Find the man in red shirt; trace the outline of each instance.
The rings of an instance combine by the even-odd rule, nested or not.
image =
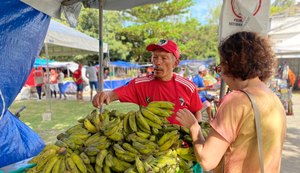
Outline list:
[[[143,77],[136,78],[132,80],[126,85],[118,88],[112,91],[106,92],[99,92],[93,99],[93,106],[98,107],[105,103],[107,104],[115,100],[119,100],[122,102],[130,102],[135,103],[142,106],[147,106],[149,102],[156,101],[169,101],[174,103],[175,107],[174,114],[168,119],[171,124],[181,124],[175,119],[176,115],[176,112],[180,109],[186,108],[193,113],[198,120],[202,119],[200,111],[202,107],[202,104],[199,98],[198,93],[196,87],[193,82],[186,79],[180,76],[173,72],[174,68],[178,66],[180,54],[178,46],[173,41],[169,40],[162,40],[157,44],[151,44],[147,46],[147,50],[152,52],[151,62],[153,63],[154,73],[147,76]]]
[[[77,100],[83,100],[83,94],[82,96],[83,92],[82,94],[83,90],[83,86],[82,71],[81,72],[82,68],[82,66],[83,65],[79,64],[78,68],[75,72],[74,70],[73,77],[73,79],[76,84],[77,88],[76,96]]]

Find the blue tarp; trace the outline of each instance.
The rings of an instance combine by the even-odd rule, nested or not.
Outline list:
[[[104,89],[107,90],[111,90],[122,86],[128,83],[131,79],[132,78],[126,78],[128,79],[114,80],[105,80],[104,83]],[[75,82],[72,82],[68,81],[64,83],[62,89],[63,92],[75,93],[76,91],[76,86]]]
[[[124,61],[112,61],[114,62],[110,62],[110,66],[120,67],[125,68],[140,68],[141,66],[137,64]]]
[[[181,60],[179,64],[179,66],[183,66],[191,64],[196,64],[194,63],[208,65],[212,64],[216,62],[216,59],[214,58],[208,58],[210,59],[200,60]]]
[[[104,89],[114,89],[122,86],[128,83],[131,79],[132,78],[126,78],[128,79],[116,80],[105,80],[104,83]]]
[[[1,131],[0,136],[0,167],[8,165],[37,155],[42,150],[45,145],[42,139],[26,125],[12,114],[8,109],[8,108],[22,88],[33,66],[35,59],[38,55],[42,47],[44,38],[45,38],[50,19],[48,16],[17,0],[6,0],[1,2],[0,9],[0,34],[1,38],[0,45],[0,92],[0,127]]]

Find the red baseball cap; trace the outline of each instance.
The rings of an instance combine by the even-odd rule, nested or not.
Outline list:
[[[159,50],[163,50],[167,52],[172,53],[178,60],[180,57],[180,51],[176,43],[171,40],[167,40],[163,39],[161,40],[160,40],[158,44],[151,44],[146,47],[146,50],[151,51]]]

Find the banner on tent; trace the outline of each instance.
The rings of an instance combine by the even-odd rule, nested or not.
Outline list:
[[[269,29],[269,18],[270,4],[270,0],[223,0],[223,5],[221,14],[220,19],[220,41],[226,38],[230,35],[237,32],[242,31],[251,31],[260,33],[266,35]]]

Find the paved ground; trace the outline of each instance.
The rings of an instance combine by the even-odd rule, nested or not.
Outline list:
[[[281,173],[296,173],[300,172],[300,92],[297,92],[293,94],[293,103],[294,103],[293,107],[294,111],[294,115],[292,116],[287,116],[287,132],[286,139],[284,145],[282,160]]]

